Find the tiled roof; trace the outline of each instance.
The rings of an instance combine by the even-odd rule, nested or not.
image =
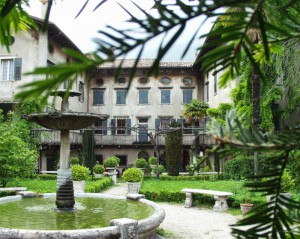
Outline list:
[[[111,69],[116,68],[121,64],[122,64],[122,68],[131,68],[133,67],[135,63],[135,59],[127,59],[121,60],[123,59],[118,59],[113,62],[107,62],[98,66],[99,69]],[[193,66],[193,62],[160,62],[160,67],[163,68],[190,68]],[[152,59],[142,59],[138,61],[137,68],[150,68],[154,62],[156,60]]]

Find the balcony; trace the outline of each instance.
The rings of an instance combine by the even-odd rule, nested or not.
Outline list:
[[[43,145],[59,145],[60,143],[60,138],[61,136],[60,131],[56,130],[47,129],[39,128],[34,128],[36,129],[31,129],[31,140],[33,140],[37,142],[39,142]],[[78,131],[70,131],[70,144],[73,145],[80,145],[82,142],[82,134]]]
[[[150,139],[148,135],[150,133],[153,135],[157,134],[157,144],[160,146],[165,145],[165,134],[167,131],[167,129],[156,130],[152,129],[147,130],[148,134],[144,131],[143,133],[136,132],[129,129],[131,128],[126,128],[125,132],[131,132],[128,135],[124,134],[111,135],[111,128],[106,128],[105,130],[85,129],[86,130],[93,130],[95,139],[96,145],[121,145],[125,146],[138,145],[151,145]],[[191,145],[195,144],[195,132],[199,132],[199,141],[200,145],[209,146],[215,143],[211,135],[207,134],[204,128],[200,128],[188,129],[183,128],[183,145]],[[59,145],[60,141],[60,131],[45,129],[32,129],[31,131],[32,139],[45,145]],[[81,144],[82,140],[82,131],[70,131],[70,137],[71,145]],[[101,133],[106,132],[105,135]]]

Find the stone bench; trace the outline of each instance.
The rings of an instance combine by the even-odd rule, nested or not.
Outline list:
[[[0,192],[16,192],[16,194],[21,191],[26,191],[27,189],[27,187],[7,187],[5,188],[0,188]]]
[[[185,188],[181,190],[182,192],[186,193],[185,207],[188,208],[192,206],[193,200],[193,194],[198,193],[198,194],[213,195],[215,200],[215,204],[213,208],[214,211],[226,211],[228,208],[227,201],[226,201],[229,196],[233,195],[232,193],[228,192],[224,192],[212,190],[196,189]]]

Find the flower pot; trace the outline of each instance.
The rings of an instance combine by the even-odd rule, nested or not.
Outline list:
[[[126,183],[128,184],[128,194],[138,194],[140,189],[140,184],[142,183],[138,182],[130,182]]]
[[[250,211],[252,209],[253,205],[254,204],[248,203],[243,203],[245,204],[240,204],[240,207],[243,215]]]

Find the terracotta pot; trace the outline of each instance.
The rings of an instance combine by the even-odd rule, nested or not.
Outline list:
[[[250,211],[253,207],[253,204],[249,203],[243,203],[245,204],[240,204],[240,207],[243,215]]]

